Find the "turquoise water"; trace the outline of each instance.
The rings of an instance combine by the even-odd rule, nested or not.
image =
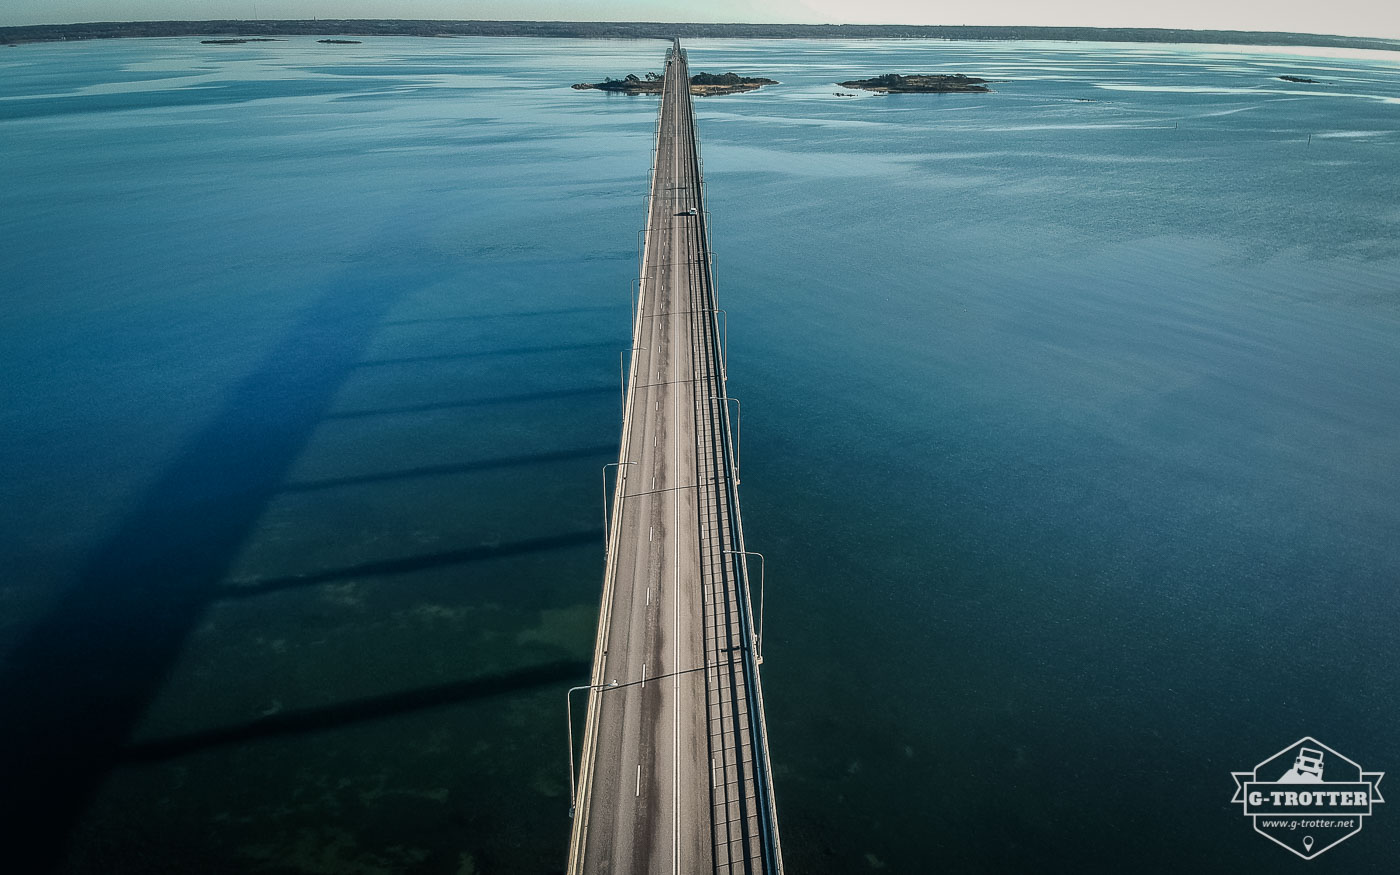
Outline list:
[[[715,41],[689,45],[695,69],[769,75],[783,86],[698,103],[722,304],[729,310],[731,392],[744,400],[745,534],[771,565],[764,682],[785,854],[791,871],[1276,871],[1282,856],[1230,805],[1231,775],[1310,734],[1373,769],[1400,768],[1394,728],[1400,532],[1400,57],[1378,53],[1126,45]],[[0,311],[0,527],[10,559],[0,585],[1,739],[18,871],[50,861],[66,872],[545,872],[561,870],[568,837],[564,690],[588,675],[601,567],[600,466],[616,456],[618,350],[624,350],[655,103],[567,89],[569,83],[659,68],[664,43],[394,38],[335,48],[300,39],[229,47],[176,39],[28,46],[0,53],[5,305]],[[996,80],[991,95],[835,96],[833,81],[895,71],[963,72]],[[1400,846],[1382,805],[1363,832],[1310,865],[1326,871],[1389,871]]]

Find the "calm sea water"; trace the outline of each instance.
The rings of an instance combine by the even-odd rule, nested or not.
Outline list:
[[[1288,862],[1230,804],[1231,774],[1310,734],[1375,770],[1400,769],[1400,679],[1393,670],[1400,620],[1400,56],[1362,52],[1091,44],[709,41],[688,46],[696,69],[769,75],[783,86],[698,104],[722,302],[729,311],[731,392],[743,399],[746,536],[770,561],[765,676],[777,797],[790,872],[1277,871]],[[616,457],[618,350],[624,349],[655,102],[567,89],[569,83],[660,68],[663,42],[371,39],[338,48],[303,38],[233,47],[143,40],[11,48],[0,54],[1,237],[5,252],[0,334],[1,681],[8,871],[231,873],[549,872],[562,870],[568,830],[564,690],[588,675],[601,573],[600,466]],[[895,71],[963,72],[996,80],[991,95],[836,96],[834,81]],[[1321,872],[1393,872],[1400,828],[1383,804],[1360,835],[1308,865]]]

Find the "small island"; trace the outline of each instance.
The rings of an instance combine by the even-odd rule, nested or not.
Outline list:
[[[318,43],[328,44],[343,45],[361,44],[361,41],[357,40],[335,39],[319,39]]]
[[[873,78],[836,83],[845,88],[857,88],[882,93],[982,93],[991,91],[985,84],[988,80],[959,74],[887,74]]]
[[[741,93],[756,90],[765,85],[779,84],[774,80],[760,77],[742,77],[735,73],[711,74],[700,72],[690,77],[690,91],[693,96],[708,96]],[[650,72],[641,77],[631,73],[622,79],[606,78],[602,83],[580,83],[572,85],[572,89],[583,90],[591,89],[635,95],[659,95],[662,90],[664,77],[654,72]]]
[[[1313,84],[1317,84],[1317,80],[1310,78],[1292,75],[1281,75],[1276,78],[1282,80],[1296,83]]]

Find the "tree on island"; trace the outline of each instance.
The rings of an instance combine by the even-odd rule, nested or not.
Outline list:
[[[746,78],[732,72],[717,75],[701,72],[691,77],[691,84],[695,89],[693,93],[703,95],[740,93],[753,90],[764,85],[777,84],[774,80],[763,78]],[[663,75],[649,71],[644,77],[629,73],[622,79],[616,79],[610,76],[598,83],[581,83],[571,86],[578,90],[596,89],[604,91],[638,95],[643,94],[658,94],[662,92]]]
[[[721,74],[710,74],[702,72],[696,74],[691,77],[691,84],[696,85],[736,85],[741,83],[745,80],[737,74],[732,72]]]

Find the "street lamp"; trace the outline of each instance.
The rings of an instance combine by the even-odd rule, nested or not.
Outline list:
[[[602,508],[604,523],[603,531],[605,550],[605,555],[607,554],[609,545],[609,527],[608,504],[606,470],[610,467],[618,467],[620,476],[620,465],[637,465],[637,461],[621,461],[605,464],[602,468]]]
[[[566,698],[566,709],[568,721],[569,756],[570,786],[570,800],[569,817],[573,819],[576,803],[576,783],[573,751],[572,718],[571,706],[572,696],[576,691],[585,690],[599,690],[618,687],[618,680],[614,679],[606,684],[585,685],[569,688]]]
[[[712,283],[712,291],[715,295],[717,301],[717,291],[713,282],[714,268],[714,260],[712,251],[707,245],[706,250],[708,256],[707,260],[709,267]],[[711,212],[707,207],[703,211],[705,219],[704,223],[705,239],[708,242],[712,225],[711,218]],[[703,178],[701,181],[701,201],[705,203],[705,188]]]
[[[625,358],[629,351],[634,353],[637,351],[647,351],[646,347],[634,347],[627,351],[619,351],[619,358],[620,388],[620,404],[622,411],[622,415],[625,419],[626,412],[625,405],[626,383],[627,383],[624,364]]]
[[[761,567],[759,624],[756,637],[757,656],[756,660],[758,664],[762,664],[762,639],[764,608],[764,598],[766,575],[766,560],[763,554],[753,551],[747,551],[725,550],[724,553],[734,555],[754,555],[760,558]]]
[[[721,378],[727,383],[727,353],[728,349],[727,332],[727,327],[728,319],[726,310],[722,308],[713,308],[713,312],[724,316],[721,363]]]
[[[638,273],[641,274],[646,266],[643,261],[644,249],[644,235],[653,230],[660,231],[667,230],[667,226],[661,226],[653,227],[649,226],[637,230],[637,236],[636,245],[638,257]],[[651,213],[651,195],[649,191],[646,200],[646,213],[649,222]],[[653,156],[655,153],[655,148],[653,148]]]
[[[734,453],[735,461],[735,482],[737,486],[740,482],[740,450],[742,415],[742,409],[739,399],[727,396],[709,396],[710,401],[734,402],[736,406],[735,449]]]

